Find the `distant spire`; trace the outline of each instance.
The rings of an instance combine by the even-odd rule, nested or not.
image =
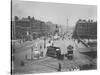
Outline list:
[[[67,25],[66,28],[68,32],[68,23],[69,19],[67,17]]]

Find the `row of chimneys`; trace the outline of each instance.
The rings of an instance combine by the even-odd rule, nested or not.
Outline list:
[[[29,19],[34,19],[34,15],[33,17],[29,16],[26,18],[28,19],[31,20]],[[15,16],[14,19],[17,20],[20,18],[17,16]]]
[[[79,19],[78,22],[78,23],[82,22],[80,23],[94,23],[94,21],[89,19],[88,21],[86,20]]]

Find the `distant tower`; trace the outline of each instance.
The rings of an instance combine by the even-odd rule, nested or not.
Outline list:
[[[68,23],[69,19],[67,17],[67,23],[66,27],[66,31],[67,33],[69,29],[67,28],[69,28]]]

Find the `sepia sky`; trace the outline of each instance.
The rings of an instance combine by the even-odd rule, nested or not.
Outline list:
[[[72,4],[54,3],[40,2],[28,1],[24,1],[12,0],[12,17],[17,16],[21,17],[20,18],[22,17],[33,16],[37,19],[39,20],[46,21],[44,22],[50,21],[54,23],[62,25],[66,25],[67,23],[67,18],[69,19],[68,21],[68,25],[70,26],[74,26],[77,20],[81,18],[82,19],[90,19],[97,20],[97,6],[91,5],[80,5]]]

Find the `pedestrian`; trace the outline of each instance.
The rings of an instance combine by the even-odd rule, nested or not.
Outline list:
[[[37,57],[38,61],[40,57],[38,52]]]
[[[78,40],[78,45],[80,42],[80,40]]]
[[[20,63],[21,66],[24,66],[25,64],[23,60],[21,60]]]
[[[54,46],[54,43],[52,43],[52,46]]]
[[[31,60],[33,60],[33,47],[31,47]]]
[[[40,51],[42,49],[42,45],[40,45]]]
[[[58,71],[61,71],[61,63],[58,63],[59,66]]]
[[[46,43],[44,43],[44,50],[46,47]]]
[[[43,57],[43,52],[42,50],[40,56]]]
[[[33,52],[33,47],[31,47],[31,52]]]
[[[26,53],[25,58],[27,61],[27,55]]]

